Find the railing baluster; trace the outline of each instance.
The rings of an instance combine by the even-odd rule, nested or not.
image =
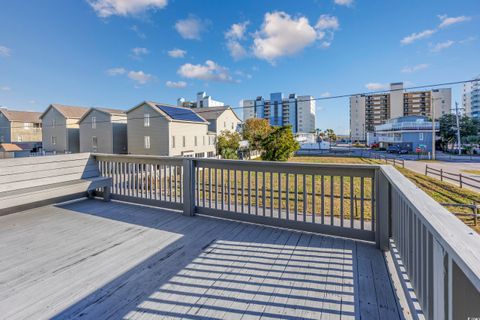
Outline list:
[[[278,218],[281,219],[282,203],[282,177],[281,172],[278,172],[278,178],[277,176],[278,182]]]
[[[285,189],[286,199],[286,219],[289,220],[290,220],[290,216],[289,201],[289,190],[290,192],[289,175],[291,174],[287,173],[286,174],[286,185]]]
[[[375,221],[377,213],[376,214],[375,207],[375,200],[376,202],[375,196],[376,198],[375,189],[375,178],[372,178],[370,179],[371,183],[370,191],[371,197],[371,230],[374,231],[375,231]]]
[[[361,201],[361,222],[360,220],[361,226],[362,231],[364,228],[364,177],[361,177],[360,195]]]
[[[202,180],[201,178],[202,182],[202,206],[205,207],[205,199],[206,201],[205,196],[206,195],[205,188],[205,170],[208,168],[203,167],[202,170]]]
[[[214,176],[215,194],[215,209],[218,209],[218,176],[218,172],[217,168],[214,168]]]
[[[334,207],[335,209],[334,202],[334,176],[330,176],[330,225],[334,225]]]
[[[228,196],[228,211],[231,211],[231,186],[230,182],[231,178],[230,173],[230,169],[227,170],[228,175],[227,178]]]
[[[223,212],[224,208],[225,196],[224,194],[225,192],[224,179],[224,170],[223,168],[220,170],[221,174],[221,209]]]
[[[241,213],[243,213],[245,212],[244,203],[245,203],[244,200],[245,195],[244,188],[244,171],[242,170],[240,170],[241,178]]]
[[[321,213],[321,224],[324,224],[325,222],[325,196],[324,175],[321,175],[321,208],[322,206]]]
[[[274,184],[273,177],[273,172],[270,172],[270,207],[270,217],[273,217],[274,203],[274,187],[273,182]]]
[[[235,212],[238,212],[238,198],[237,181],[237,170],[233,170],[234,174],[234,206]]]
[[[308,204],[307,200],[307,189],[306,180],[306,176],[307,175],[303,174],[303,222],[306,222],[306,217]]]
[[[212,206],[212,168],[209,168],[208,171],[208,189],[209,187],[208,194],[209,197],[208,202],[208,207],[211,208]]]
[[[350,228],[354,228],[354,209],[355,204],[354,201],[354,177],[352,176],[350,176]]]
[[[258,193],[258,172],[257,170],[253,171],[255,172],[255,214],[258,215],[258,209],[259,205],[258,198],[259,200]]]
[[[315,208],[316,200],[316,176],[314,175],[311,176],[312,182],[312,219],[312,223],[315,223],[315,216],[316,212]]]
[[[344,225],[344,177],[342,176],[340,176],[340,224],[342,228]]]
[[[294,175],[294,220],[297,221],[298,221],[298,178],[296,172]]]
[[[178,168],[175,164],[174,169],[174,200],[175,198],[174,202],[177,202],[178,200],[177,188],[178,188],[177,182],[178,176]]]
[[[248,210],[248,214],[251,214],[251,181],[250,174],[251,176],[251,171],[249,170],[247,170],[247,175],[248,173],[247,180],[247,189],[248,187],[247,194],[248,198],[247,202]]]
[[[264,170],[262,173],[262,206],[263,208],[262,213],[264,217],[266,214],[266,173]]]
[[[200,172],[200,167],[198,166],[197,165],[195,169],[196,173],[196,205],[199,206],[200,206],[200,175],[199,170]]]

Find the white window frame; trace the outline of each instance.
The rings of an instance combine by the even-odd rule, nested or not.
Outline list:
[[[183,136],[182,141],[182,146],[185,147],[186,147],[186,136]]]
[[[54,117],[52,120],[52,128],[55,128],[56,124],[56,120]]]
[[[55,136],[51,136],[51,141],[52,145],[56,145],[57,143],[57,137]]]
[[[91,117],[91,125],[92,129],[96,129],[96,117]]]
[[[150,137],[151,136],[144,136],[144,149],[149,149],[151,148]]]
[[[420,132],[419,135],[419,141],[423,141],[424,140],[424,136],[423,132]]]
[[[194,146],[198,146],[198,137],[196,136],[194,136]]]
[[[150,115],[149,113],[145,113],[144,116],[144,127],[150,127]]]
[[[176,148],[176,142],[175,144],[176,140],[175,142],[175,136],[172,136],[172,148]]]

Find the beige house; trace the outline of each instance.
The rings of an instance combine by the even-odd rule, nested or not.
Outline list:
[[[227,131],[234,132],[238,131],[240,126],[242,122],[241,120],[232,109],[231,107],[225,106],[220,106],[216,107],[212,107],[195,109],[194,111],[205,119],[209,122],[208,131],[214,132],[218,135],[220,135],[222,131]]]
[[[0,143],[4,142],[8,143],[27,142],[41,142],[42,140],[41,120],[40,119],[41,113],[39,112],[17,111],[0,108]]]
[[[42,143],[44,152],[67,153],[77,153],[80,151],[79,132],[79,121],[82,117],[89,109],[82,107],[61,105],[59,104],[51,104],[40,117],[42,121]]]
[[[202,117],[195,113],[192,109],[153,102],[143,102],[127,111],[127,121],[128,153],[133,154],[149,155],[172,156],[197,157],[214,157],[216,149],[215,142],[215,133],[209,132],[208,127],[209,123]]]
[[[80,132],[80,152],[93,152],[115,154],[126,154],[128,150],[127,147],[127,116],[124,110],[101,108],[92,108],[79,120]]]

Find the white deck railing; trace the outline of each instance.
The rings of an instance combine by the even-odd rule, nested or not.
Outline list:
[[[179,209],[187,215],[201,214],[329,234],[376,242],[377,246],[383,250],[391,250],[397,259],[397,266],[406,274],[401,278],[409,279],[424,317],[428,319],[463,319],[480,316],[480,236],[426,194],[391,166],[290,163],[139,156],[122,156],[97,154],[96,158],[102,174],[112,177],[114,185],[112,192],[113,198]]]

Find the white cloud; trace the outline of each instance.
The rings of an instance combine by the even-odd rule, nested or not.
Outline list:
[[[187,85],[188,84],[184,81],[176,81],[178,82],[172,81],[167,81],[166,84],[167,87],[172,88],[185,88]]]
[[[327,91],[328,92],[323,92],[320,96],[320,97],[325,98],[332,96],[331,95],[331,93]]]
[[[239,60],[247,56],[248,55],[247,51],[241,43],[237,41],[233,40],[228,40],[226,45],[230,53],[230,54],[234,60]]]
[[[245,34],[249,21],[247,21],[240,23],[232,24],[229,30],[225,33],[225,37],[227,41],[226,45],[231,55],[234,60],[240,60],[248,55],[247,51],[240,41],[246,38]]]
[[[439,28],[444,28],[449,26],[455,24],[468,21],[472,19],[471,18],[467,16],[449,17],[446,15],[440,15],[438,16],[441,21],[440,25],[439,23]]]
[[[335,4],[340,5],[349,6],[353,4],[353,0],[334,0]]]
[[[208,21],[204,21],[192,15],[187,18],[182,20],[178,20],[175,25],[175,28],[180,35],[185,39],[196,40],[200,40],[202,32],[206,31],[207,27],[209,23]]]
[[[142,32],[140,30],[138,26],[137,25],[133,25],[130,27],[130,31],[131,30],[136,33],[139,38],[144,39],[146,38],[146,35]]]
[[[328,30],[326,29],[336,30],[339,28],[339,24],[338,19],[337,17],[328,15],[329,14],[323,14],[325,15],[321,15],[317,22],[315,26],[316,29],[321,30]]]
[[[246,37],[245,36],[246,29],[250,21],[246,21],[241,23],[232,24],[229,30],[225,33],[225,37],[228,39],[235,40],[242,40]]]
[[[9,57],[11,54],[11,49],[5,46],[0,46],[0,57]]]
[[[139,59],[142,55],[147,55],[149,52],[150,51],[146,48],[140,47],[136,47],[131,50],[132,52],[132,56]]]
[[[0,86],[0,91],[11,91],[12,90],[11,87],[7,86]]]
[[[264,59],[273,63],[277,57],[292,55],[301,51],[306,47],[315,42],[318,36],[316,31],[310,24],[306,17],[293,18],[284,12],[265,13],[264,22],[260,31],[257,31],[254,36],[253,50],[253,54],[260,59]]]
[[[196,64],[196,65],[188,63],[183,65],[178,69],[177,73],[183,77],[193,79],[198,79],[208,81],[233,82],[233,80],[229,73],[228,69],[219,65],[213,61],[207,60],[204,65],[200,64]]]
[[[110,76],[115,76],[125,74],[127,71],[123,68],[119,67],[117,68],[112,68],[107,70],[106,73]]]
[[[168,1],[166,0],[87,0],[91,7],[95,10],[96,14],[100,17],[108,17],[112,15],[117,15],[122,16],[133,15],[141,13],[146,11],[150,9],[162,9],[167,5]]]
[[[437,43],[434,45],[433,46],[430,51],[433,52],[439,52],[452,46],[455,42],[451,40],[447,40],[447,41]]]
[[[408,36],[405,37],[399,42],[403,45],[407,45],[412,43],[418,40],[423,39],[429,37],[435,33],[437,31],[433,29],[428,29],[418,33],[413,33]]]
[[[388,84],[376,83],[368,83],[364,86],[369,90],[373,90],[377,91],[381,90],[385,90],[389,89],[389,85]]]
[[[128,77],[133,80],[137,82],[139,84],[145,84],[153,79],[153,76],[149,74],[147,74],[142,71],[129,71],[128,73]]]
[[[400,71],[403,73],[411,73],[424,69],[428,68],[430,66],[427,64],[417,64],[419,65],[411,66],[406,66]]]
[[[238,71],[235,71],[235,74],[241,77],[243,77],[249,79],[253,78],[253,76],[251,74],[244,72],[240,70],[236,70]]]
[[[173,49],[169,51],[168,50],[168,55],[173,58],[184,58],[187,53],[187,51],[181,49],[175,48],[177,49]]]

